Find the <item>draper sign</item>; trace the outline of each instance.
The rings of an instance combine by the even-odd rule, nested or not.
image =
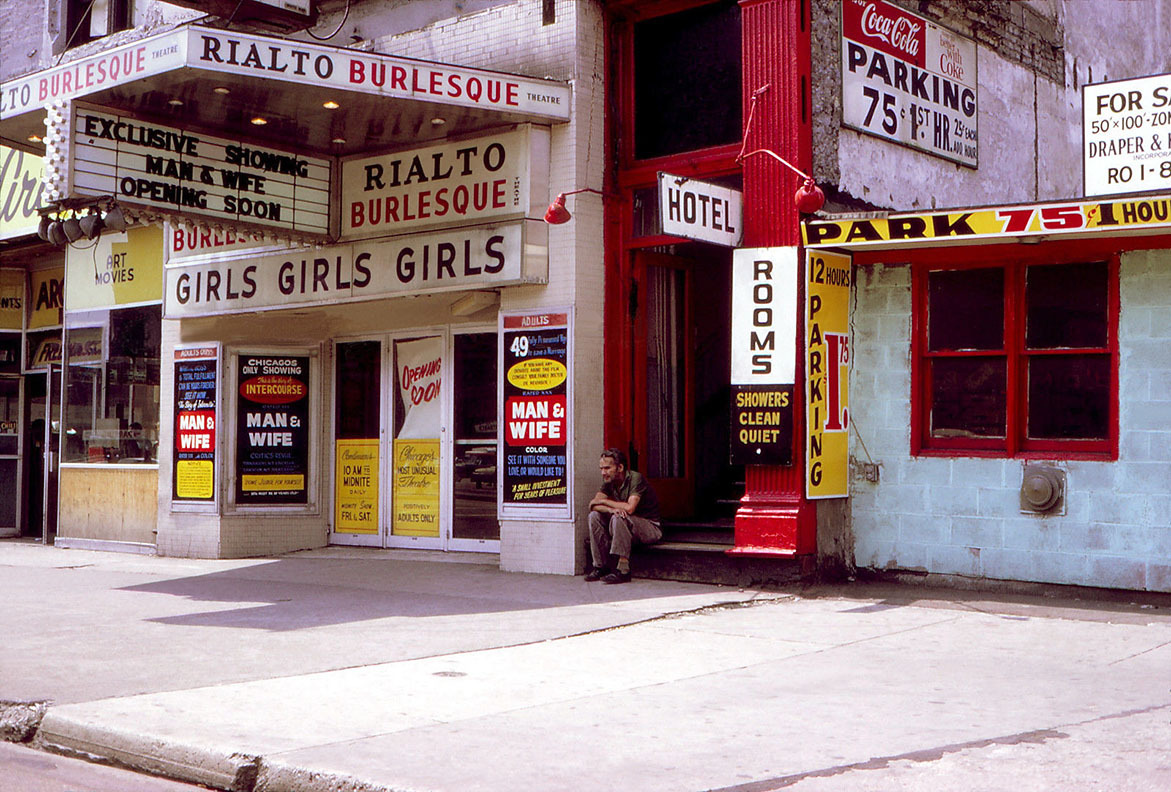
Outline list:
[[[1086,84],[1083,88],[1084,191],[1086,196],[1120,194],[1171,189],[1171,74],[1107,83]]]
[[[73,111],[73,140],[70,149],[73,194],[114,195],[129,203],[181,212],[185,214],[313,233],[327,233],[330,189],[330,162],[253,144],[196,134],[181,129],[100,112],[75,104]]]
[[[659,176],[659,207],[663,233],[733,247],[739,244],[743,234],[742,213],[742,192],[721,186],[661,172]]]

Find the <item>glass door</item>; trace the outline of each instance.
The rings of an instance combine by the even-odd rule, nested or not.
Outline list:
[[[379,340],[360,340],[336,343],[334,359],[334,506],[330,542],[336,544],[382,546],[381,516],[383,508],[382,454],[383,354],[383,343]]]
[[[452,497],[450,549],[497,553],[499,549],[499,522],[497,516],[497,332],[458,333],[453,339],[452,457],[454,461],[450,473]]]
[[[17,536],[20,532],[22,482],[20,474],[20,436],[21,426],[20,397],[21,377],[0,377],[0,537]],[[34,481],[32,486],[37,486],[38,482]]]
[[[441,454],[445,432],[443,390],[446,335],[437,334],[392,340],[391,363],[394,383],[390,397],[393,422],[390,453],[391,467],[389,474],[391,498],[387,544],[391,546],[433,549],[446,549],[444,522],[441,512],[442,495]]]

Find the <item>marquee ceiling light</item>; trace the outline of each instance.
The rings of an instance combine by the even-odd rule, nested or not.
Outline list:
[[[173,98],[167,101],[169,106],[175,107],[179,107],[183,106],[184,102],[182,99],[177,98]]]
[[[230,89],[224,86],[218,86],[213,88],[213,92],[222,95],[227,95],[231,93]]]
[[[251,119],[251,124],[255,125],[260,126],[266,125],[268,122],[266,118],[257,116]]]
[[[332,100],[327,100],[329,101],[324,102],[322,106],[327,109],[337,109],[341,106],[337,102]]]
[[[591,188],[583,188],[561,193],[560,193],[549,206],[544,216],[544,221],[549,224],[556,225],[564,224],[570,220],[572,216],[566,206],[566,198],[571,195],[587,192],[599,195],[604,195],[602,192]]]
[[[735,160],[740,164],[749,157],[759,154],[766,154],[772,157],[805,179],[794,195],[794,202],[799,212],[805,214],[811,214],[821,209],[825,202],[825,196],[812,177],[794,166],[775,152],[764,148],[745,153],[746,147],[756,105],[761,96],[770,89],[771,84],[766,84],[752,93],[749,116],[745,128],[740,152]]]

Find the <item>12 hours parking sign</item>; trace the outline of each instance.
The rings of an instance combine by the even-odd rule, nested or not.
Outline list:
[[[842,113],[845,126],[974,168],[978,166],[977,52],[975,42],[889,3],[878,0],[842,0]]]

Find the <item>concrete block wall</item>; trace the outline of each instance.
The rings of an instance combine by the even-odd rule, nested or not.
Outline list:
[[[869,568],[915,570],[952,575],[1171,592],[1171,355],[1171,251],[1126,254],[1122,259],[1119,375],[1120,449],[1116,462],[1045,460],[1067,472],[1067,507],[1064,515],[1021,514],[1018,501],[1024,461],[1015,459],[913,457],[910,453],[911,402],[910,335],[911,298],[910,269],[904,266],[859,267],[857,271],[853,320],[854,366],[851,372],[852,422],[862,442],[852,435],[851,456],[859,462],[873,461],[881,467],[877,484],[852,476],[850,501],[856,565]]]

